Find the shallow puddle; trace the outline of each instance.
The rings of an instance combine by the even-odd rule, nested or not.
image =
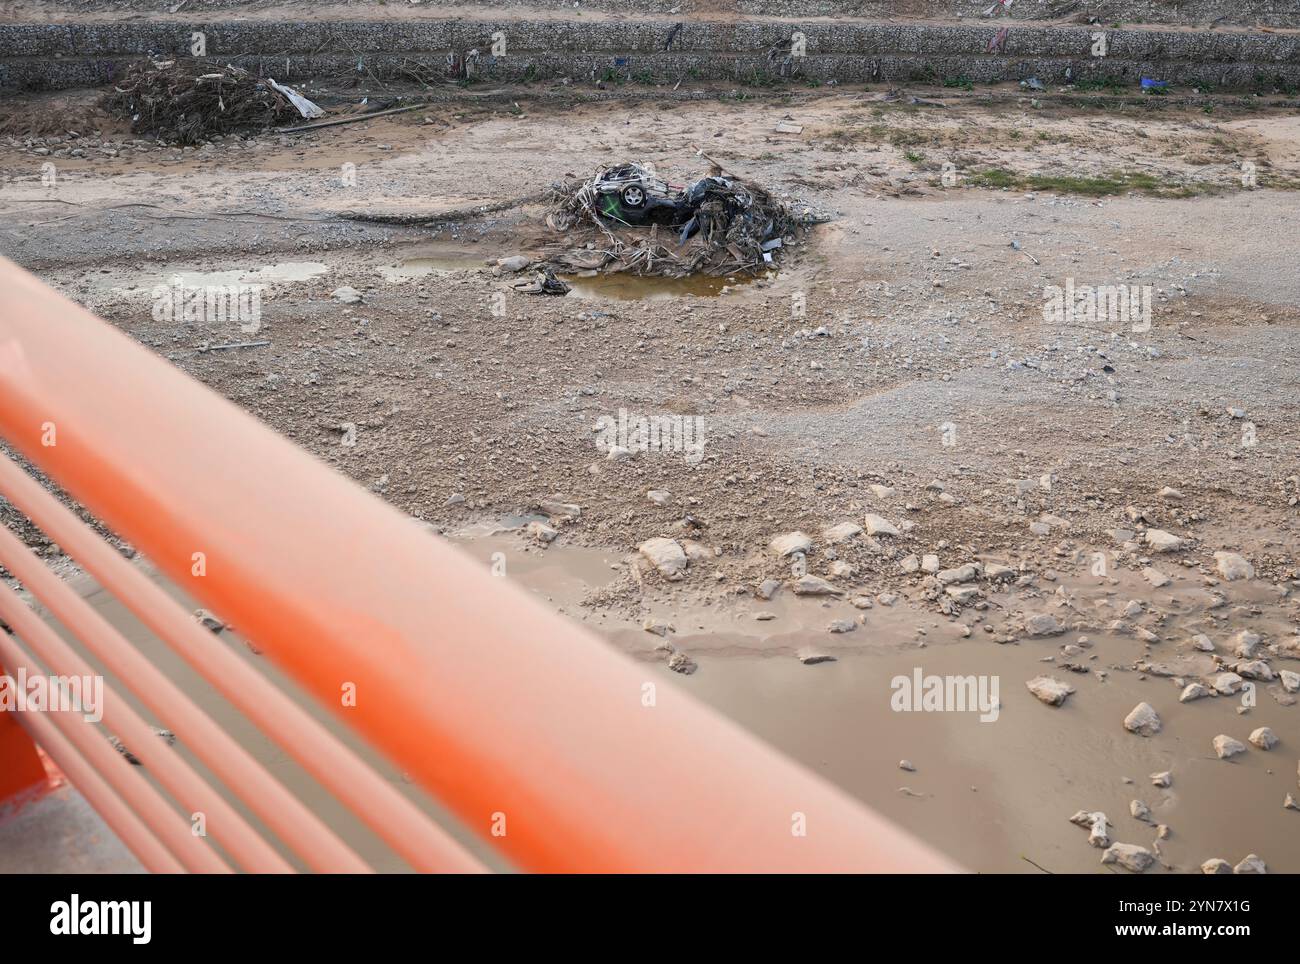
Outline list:
[[[303,282],[325,275],[330,271],[329,265],[319,262],[282,262],[254,268],[245,268],[210,271],[191,269],[170,270],[152,278],[137,286],[117,287],[112,290],[120,294],[129,294],[143,289],[151,290],[158,286],[170,286],[178,283],[189,289],[247,284],[265,284],[279,282]]]
[[[478,257],[429,256],[407,258],[394,265],[379,266],[378,271],[386,282],[397,283],[433,276],[446,275],[457,271],[483,269],[484,265],[482,259]]]

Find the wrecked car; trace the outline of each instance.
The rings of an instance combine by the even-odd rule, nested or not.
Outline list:
[[[661,224],[673,226],[679,225],[689,218],[690,214],[683,205],[684,187],[672,185],[658,177],[651,166],[634,163],[627,163],[602,170],[589,184],[596,210],[602,217],[632,225]]]
[[[824,219],[804,210],[797,211],[753,182],[725,172],[708,156],[709,172],[686,185],[673,184],[660,177],[651,164],[628,162],[601,168],[589,180],[570,179],[552,186],[547,224],[569,242],[564,249],[554,252],[549,261],[558,268],[570,270],[621,270],[678,277],[697,272],[716,276],[742,272],[754,274],[774,263],[774,255],[787,245],[800,241],[809,226]],[[668,227],[671,238],[662,237],[661,227]]]

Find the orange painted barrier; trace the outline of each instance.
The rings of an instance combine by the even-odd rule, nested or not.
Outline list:
[[[228,620],[330,711],[443,802],[468,826],[523,869],[541,871],[947,871],[957,869],[932,850],[657,676],[476,563],[110,327],[6,262],[0,264],[0,435],[149,558],[182,590]],[[475,869],[475,862],[450,848],[451,869]],[[0,471],[0,491],[17,491],[16,481]]]
[[[10,807],[37,797],[49,784],[48,776],[35,744],[29,735],[19,724],[16,714],[0,712],[0,808],[4,808],[8,800]],[[8,673],[0,659],[0,677]]]

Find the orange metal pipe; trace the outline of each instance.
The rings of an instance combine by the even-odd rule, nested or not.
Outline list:
[[[0,528],[0,561],[93,653],[177,734],[178,738],[314,868],[329,872],[367,872],[368,866],[297,799],[69,587],[42,564],[12,533]],[[155,772],[159,780],[189,811],[206,813],[211,831],[249,871],[287,873],[294,869],[218,792],[208,785],[121,700],[105,686],[106,719],[129,743],[134,753]],[[94,672],[75,652],[13,595],[0,592],[0,612],[48,664],[57,660],[61,674],[84,675]]]
[[[100,730],[74,714],[43,711],[18,714],[39,738],[42,745],[77,788],[115,830],[114,821],[124,824],[119,837],[145,864],[163,866],[168,873],[187,869],[210,873],[229,872],[229,868],[206,843],[193,835],[189,824],[108,742]],[[29,676],[43,672],[12,639],[0,633],[0,652],[7,662],[24,667]],[[122,821],[117,808],[100,809],[106,794],[143,821]],[[11,590],[0,590],[0,603],[11,600],[24,609]],[[56,673],[69,672],[47,662],[47,666]],[[167,853],[170,860],[162,860],[155,846]],[[60,732],[66,744],[55,738]]]
[[[587,632],[555,615],[523,591],[496,580],[470,560],[115,330],[8,264],[1,264],[0,286],[8,301],[0,323],[0,432],[114,529],[137,545],[186,591],[228,618],[311,692],[527,869],[554,871],[945,871],[957,868],[929,848]],[[653,707],[643,702],[647,682],[657,687]]]
[[[145,869],[153,873],[183,873],[186,869],[157,839],[152,828],[141,820],[140,816],[117,795],[109,784],[78,754],[73,746],[50,721],[38,717],[23,721],[72,784],[129,850],[138,858]]]
[[[103,694],[103,719],[157,778],[159,783],[192,812],[201,811],[226,832],[217,839],[229,840],[232,853],[242,852],[244,841],[225,826],[230,808],[116,693],[105,684]],[[136,780],[128,797],[134,802],[144,799],[148,804],[143,814],[158,820],[166,813],[181,819],[159,796],[155,805],[151,797],[141,797],[141,787],[154,792],[119,752],[113,749],[98,728],[64,714],[55,714],[58,727],[109,782],[120,789],[122,780]],[[54,674],[79,677],[94,675],[94,671],[9,588],[0,588],[0,615]],[[225,863],[191,834],[186,822],[179,837],[171,836],[169,845],[187,867],[213,872],[227,869]],[[11,639],[0,640],[0,652],[21,656]],[[266,846],[245,822],[244,829],[262,848]],[[0,542],[12,534],[0,530]]]
[[[0,452],[0,491],[156,634],[163,639],[225,697],[268,735],[285,747],[302,767],[348,806],[415,869],[430,872],[482,872],[485,868],[428,817],[267,679],[222,645],[214,645],[212,634],[181,609],[169,595],[125,559],[9,459]]]

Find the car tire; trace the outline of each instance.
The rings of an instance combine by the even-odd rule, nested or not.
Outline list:
[[[631,209],[639,209],[645,206],[646,200],[646,194],[643,188],[636,185],[629,185],[624,187],[620,193],[621,200],[625,206]]]

